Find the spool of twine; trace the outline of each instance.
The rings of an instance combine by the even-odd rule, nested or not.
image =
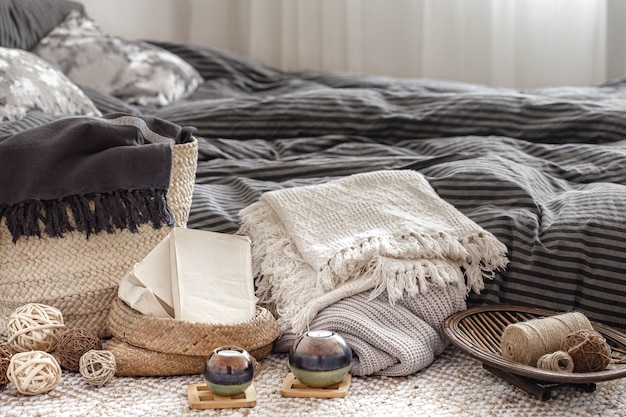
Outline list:
[[[508,325],[503,332],[501,343],[502,357],[515,362],[527,365],[535,366],[540,357],[559,350],[562,342],[570,333],[585,329],[592,329],[591,324],[583,313],[573,312],[548,317],[540,318]]]
[[[606,369],[611,360],[611,349],[606,340],[598,331],[585,329],[569,334],[561,344],[561,350],[565,351],[572,357],[574,364],[574,372],[594,372]]]
[[[94,349],[98,350],[102,349],[102,342],[98,335],[93,331],[81,328],[73,328],[67,330],[60,335],[56,347],[52,353],[62,368],[74,372],[79,372],[80,366],[79,362],[82,356],[87,352]]]
[[[570,355],[566,352],[560,350],[555,352],[543,355],[538,360],[536,366],[539,368],[554,371],[570,373],[574,372],[574,361]]]
[[[15,386],[20,393],[27,395],[32,395],[41,394],[52,390],[59,384],[61,376],[61,368],[53,356],[47,352],[39,351],[32,351],[28,352],[21,352],[14,354],[11,358],[7,372],[8,378]]]
[[[116,372],[116,363],[114,354],[112,352],[105,350],[90,350],[81,357],[79,363],[80,367],[79,371],[85,381],[90,384],[96,386],[102,386],[112,379]]]
[[[8,322],[7,329],[8,343],[15,352],[28,352],[34,350],[40,350],[46,352],[51,352],[56,346],[60,334],[65,327],[61,311],[56,308],[42,304],[33,303],[29,303],[15,310]]]

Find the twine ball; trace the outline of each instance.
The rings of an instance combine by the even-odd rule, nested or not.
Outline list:
[[[10,358],[13,354],[14,353],[12,349],[8,343],[6,342],[0,341],[0,358]]]
[[[85,381],[90,384],[96,386],[102,386],[111,380],[115,374],[116,370],[116,363],[114,354],[112,352],[105,350],[96,350],[95,349],[87,352],[81,356],[79,363],[79,371]]]
[[[8,343],[15,352],[28,352],[34,350],[38,350],[46,352],[50,352],[55,348],[59,336],[65,327],[61,311],[57,308],[42,304],[33,303],[29,303],[15,310],[8,321],[7,328]]]
[[[582,313],[572,312],[510,324],[503,331],[501,342],[502,357],[506,359],[527,365],[535,366],[541,356],[557,351],[566,336],[573,332],[583,329],[592,329],[591,323]]]
[[[572,358],[574,362],[574,372],[594,372],[606,369],[611,359],[611,349],[606,340],[600,333],[594,330],[581,330],[572,333],[565,338],[561,345],[561,349],[569,354]]]
[[[59,384],[61,376],[61,369],[58,363],[52,355],[46,352],[40,351],[31,351],[29,352],[21,352],[14,354],[11,358],[7,372],[8,378],[15,386],[20,393],[27,395],[35,395],[45,393],[52,390]]]
[[[13,353],[8,343],[4,342],[0,342],[0,389],[4,389],[9,381],[7,374],[8,369],[11,357],[12,357]]]
[[[555,352],[543,355],[538,359],[536,367],[548,370],[568,373],[572,373],[574,370],[574,362],[571,356],[566,352],[560,350]]]
[[[98,335],[93,331],[82,328],[73,328],[67,330],[60,335],[55,350],[52,352],[62,368],[74,372],[79,372],[80,366],[80,358],[87,352],[93,349],[98,350],[102,349],[102,342]]]
[[[2,357],[1,359],[0,357],[0,390],[4,389],[8,383],[9,381],[7,373],[10,362],[10,360],[11,359]]]

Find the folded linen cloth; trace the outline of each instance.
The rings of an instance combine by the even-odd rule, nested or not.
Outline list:
[[[193,128],[182,127],[158,118],[131,116],[123,114],[111,114],[104,117],[68,117],[0,139],[0,220],[4,217],[14,242],[22,236],[41,236],[42,231],[50,237],[61,237],[64,233],[76,230],[87,234],[126,228],[136,232],[139,225],[151,222],[155,228],[173,224],[174,218],[167,205],[166,196],[170,179],[172,159],[172,146],[176,143],[185,143],[192,140]]]
[[[411,296],[406,294],[393,306],[386,299],[385,293],[371,300],[371,290],[345,298],[321,310],[309,325],[311,330],[330,330],[342,335],[353,351],[351,374],[361,376],[369,375],[404,376],[412,374],[430,365],[438,355],[442,353],[448,343],[443,331],[442,324],[445,318],[454,313],[466,309],[465,294],[456,284],[440,287],[431,284],[427,292]],[[285,333],[274,343],[274,350],[278,352],[288,352],[298,336],[293,333]]]
[[[347,297],[371,290],[369,299],[373,299],[384,293],[392,305],[405,295],[426,294],[431,285],[442,287],[455,284],[465,295],[471,290],[480,291],[483,287],[483,277],[490,277],[507,264],[506,247],[493,236],[439,197],[424,177],[413,170],[389,170],[357,174],[322,184],[284,189],[263,194],[260,199],[240,212],[241,226],[239,232],[248,235],[253,243],[253,271],[255,275],[259,303],[274,313],[283,333],[302,333],[321,310]]]

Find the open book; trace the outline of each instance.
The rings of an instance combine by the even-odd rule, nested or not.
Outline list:
[[[254,317],[256,305],[251,267],[251,244],[249,239],[244,236],[182,228],[174,228],[143,260],[135,265],[121,280],[118,294],[127,304],[141,313],[158,317],[168,317],[196,322],[222,324],[233,323],[248,320]]]

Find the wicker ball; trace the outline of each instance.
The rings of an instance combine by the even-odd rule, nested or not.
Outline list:
[[[87,352],[93,349],[97,350],[102,349],[102,342],[98,335],[94,332],[90,330],[81,328],[73,328],[67,330],[59,337],[57,345],[54,351],[52,352],[62,368],[74,372],[79,372],[80,366],[80,358]]]
[[[14,354],[11,358],[7,372],[8,378],[15,386],[20,393],[28,395],[32,395],[41,394],[52,390],[59,384],[61,376],[61,368],[53,356],[47,352],[39,351],[32,351],[28,352],[21,352]]]
[[[81,357],[79,363],[80,367],[79,371],[85,381],[90,384],[96,386],[100,386],[104,385],[112,379],[116,371],[116,363],[114,354],[112,352],[104,350],[90,350]]]
[[[566,352],[570,355],[574,362],[574,372],[594,372],[606,369],[611,359],[611,349],[606,340],[600,333],[594,330],[580,330],[569,334],[561,344],[561,350]]]
[[[14,353],[14,352],[8,343],[3,341],[0,341],[0,358],[10,358]]]
[[[13,354],[12,350],[9,345],[5,342],[0,342],[0,390],[5,388],[9,381],[8,379],[7,372],[9,366],[10,360]]]
[[[15,352],[27,352],[35,350],[50,352],[54,349],[57,343],[58,337],[65,327],[61,311],[56,308],[42,304],[33,303],[29,303],[15,310],[8,322],[7,329],[8,343]]]

